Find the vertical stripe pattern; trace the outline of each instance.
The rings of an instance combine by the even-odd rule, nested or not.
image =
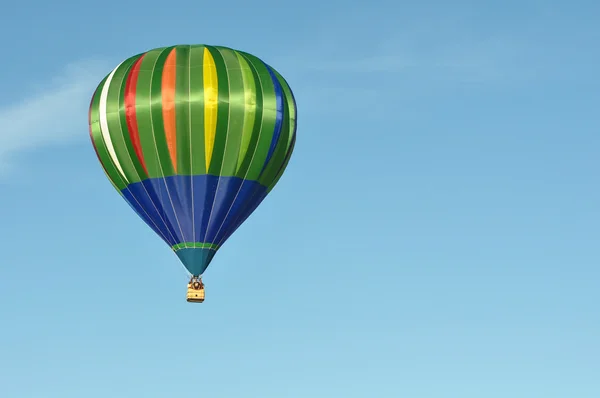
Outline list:
[[[92,96],[89,113],[90,135],[95,152],[109,180],[133,209],[176,253],[191,275],[202,275],[217,251],[231,235],[256,209],[280,179],[291,157],[296,139],[296,103],[289,85],[277,71],[253,55],[225,47],[202,45],[179,45],[154,49],[130,58],[120,64],[103,79]]]

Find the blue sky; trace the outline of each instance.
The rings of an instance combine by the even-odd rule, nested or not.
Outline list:
[[[0,19],[0,35],[5,38],[0,81],[0,398],[180,397],[190,393],[213,398],[247,397],[266,398],[399,398],[596,398],[600,396],[600,189],[598,183],[600,140],[600,50],[600,3],[589,1],[423,1],[418,5],[392,1],[216,2],[40,2],[4,5]],[[207,300],[202,306],[185,303],[186,272],[168,247],[134,214],[105,179],[88,138],[87,107],[95,85],[122,59],[148,49],[178,43],[221,44],[254,53],[279,70],[293,88],[299,107],[298,140],[288,171],[272,194],[222,248],[206,273]]]

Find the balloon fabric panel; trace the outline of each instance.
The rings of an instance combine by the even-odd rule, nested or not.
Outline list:
[[[91,139],[97,155],[109,180],[133,209],[175,252],[191,274],[200,275],[205,271],[217,251],[238,227],[251,215],[277,183],[288,163],[294,148],[296,132],[296,105],[290,87],[278,72],[253,55],[224,47],[200,45],[180,45],[150,50],[123,61],[100,83],[92,98],[89,115]]]

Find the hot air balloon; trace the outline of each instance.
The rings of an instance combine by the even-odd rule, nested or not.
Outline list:
[[[217,252],[240,225],[252,214],[278,182],[285,170],[293,151],[296,138],[296,103],[289,85],[275,69],[254,55],[222,46],[198,45],[177,45],[153,49],[129,58],[122,62],[101,81],[92,97],[89,112],[90,137],[99,161],[110,182],[142,220],[174,251],[190,275],[187,298],[191,302],[204,302],[204,287],[202,276]]]

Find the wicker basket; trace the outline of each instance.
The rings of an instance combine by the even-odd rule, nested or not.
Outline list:
[[[202,287],[198,289],[194,288],[193,284],[189,282],[187,292],[187,301],[190,302],[196,302],[201,303],[204,301],[205,297],[205,291],[203,285]]]

